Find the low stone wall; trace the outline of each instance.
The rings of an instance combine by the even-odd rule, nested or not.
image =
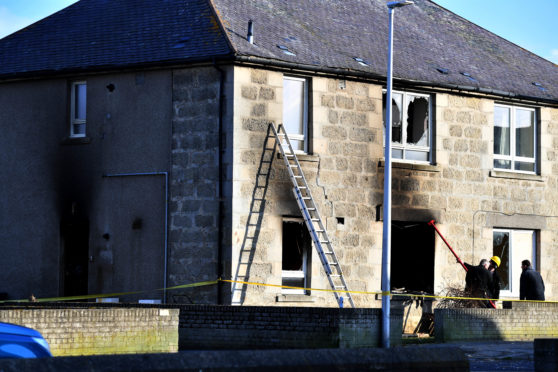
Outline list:
[[[281,348],[341,348],[376,347],[380,345],[382,309],[373,309],[286,307],[180,305],[180,349],[258,349]],[[390,343],[396,345],[401,343],[403,311],[392,309],[391,314]]]
[[[482,309],[478,308],[462,309],[435,309],[434,317],[435,337],[438,342],[487,340],[522,341],[531,341],[537,338],[558,338],[558,303],[537,303],[509,302],[504,304],[504,309]]]
[[[175,308],[128,304],[124,305],[68,304],[59,304],[47,305],[42,304],[35,306],[30,305],[20,306],[0,306],[0,321],[21,325],[38,330],[49,343],[53,356],[99,355],[106,354],[150,353],[166,353],[178,351],[178,326],[179,310]]]
[[[181,371],[196,372],[200,371],[225,372],[233,371],[270,372],[294,371],[307,372],[340,371],[427,371],[431,372],[462,371],[469,371],[469,362],[463,351],[456,347],[448,347],[440,348],[433,345],[432,347],[399,347],[387,349],[338,349],[262,350],[208,351],[186,351],[170,354],[99,356],[68,357],[36,359],[0,359],[0,370],[4,372],[51,371],[62,372],[73,371]]]

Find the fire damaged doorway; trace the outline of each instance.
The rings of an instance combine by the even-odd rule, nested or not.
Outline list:
[[[63,280],[63,296],[76,296],[88,294],[88,264],[89,242],[89,221],[77,204],[78,203],[72,203],[70,212],[63,219],[61,225],[61,235],[63,246],[62,254]]]
[[[412,292],[422,292],[433,293],[434,283],[434,256],[435,234],[434,229],[425,222],[392,221],[391,258],[391,289],[397,289]]]

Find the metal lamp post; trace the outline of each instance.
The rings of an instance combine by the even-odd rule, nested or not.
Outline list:
[[[393,74],[392,70],[393,64],[393,20],[395,8],[413,4],[414,1],[404,0],[392,1],[387,4],[389,15],[388,59],[387,74],[386,108],[385,127],[385,153],[384,176],[383,224],[382,257],[382,279],[381,283],[382,295],[382,345],[385,349],[390,347],[390,283],[391,227],[391,212],[392,166],[391,162],[392,118],[392,82]]]

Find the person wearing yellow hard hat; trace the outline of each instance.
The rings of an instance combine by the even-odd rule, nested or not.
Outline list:
[[[494,256],[490,258],[488,270],[492,273],[492,282],[489,289],[491,293],[491,298],[495,300],[499,299],[500,290],[501,284],[501,280],[496,270],[501,264],[501,260],[498,256]]]

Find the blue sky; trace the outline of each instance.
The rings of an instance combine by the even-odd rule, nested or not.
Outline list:
[[[78,0],[0,0],[0,38],[6,36],[43,18],[76,2]]]
[[[558,0],[540,0],[536,1],[526,0],[433,0],[440,5],[478,25],[540,56],[558,64],[558,22],[556,18],[558,14]],[[53,13],[77,1],[78,0],[0,0],[0,38],[5,36]]]
[[[528,0],[433,0],[438,4],[472,22],[534,53],[553,62],[558,65],[558,0],[540,0],[536,1]]]

